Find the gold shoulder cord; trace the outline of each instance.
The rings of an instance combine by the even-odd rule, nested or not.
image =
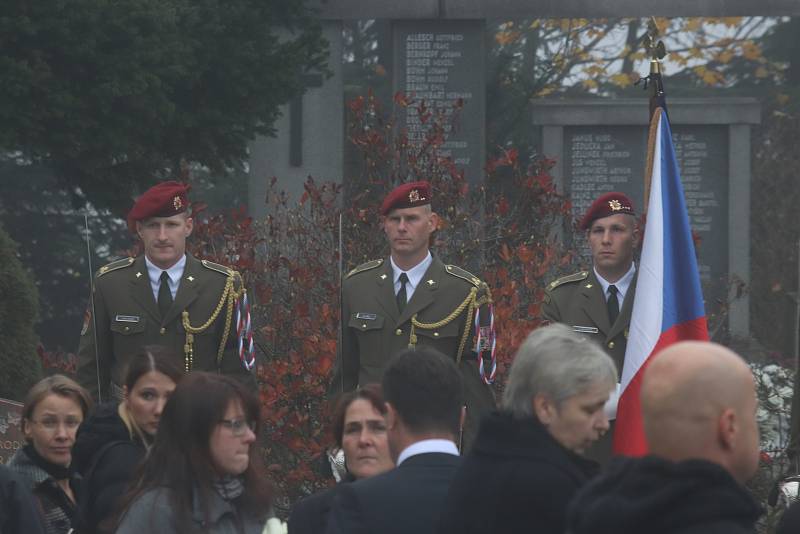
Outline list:
[[[217,367],[221,365],[225,347],[230,330],[232,321],[234,304],[236,300],[245,294],[244,286],[242,282],[238,290],[234,288],[235,284],[235,277],[239,274],[234,271],[228,277],[220,299],[213,313],[205,323],[196,327],[191,325],[188,311],[184,310],[182,313],[182,322],[183,326],[186,331],[186,342],[184,346],[185,360],[185,368],[186,372],[191,371],[193,363],[193,342],[194,334],[198,334],[203,332],[209,328],[215,321],[224,307],[226,308],[226,314],[224,330],[218,350],[217,357]]]
[[[478,288],[472,287],[465,300],[446,317],[438,322],[430,323],[422,323],[418,321],[416,313],[412,318],[408,348],[414,348],[417,343],[416,328],[431,330],[440,328],[456,320],[461,313],[467,310],[464,332],[461,339],[456,357],[456,365],[460,363],[465,346],[471,330],[471,326],[474,310],[485,304],[492,302],[491,293],[488,287],[484,283],[485,293],[481,298],[477,298]]]

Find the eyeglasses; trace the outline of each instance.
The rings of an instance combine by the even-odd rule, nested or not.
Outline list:
[[[48,417],[38,420],[30,420],[30,421],[39,425],[46,430],[52,432],[57,430],[62,425],[71,431],[77,429],[83,421],[79,418],[73,417],[69,417],[63,420]]]
[[[247,421],[239,419],[224,419],[220,420],[220,424],[226,428],[230,429],[234,437],[241,437],[245,435],[248,429],[255,433],[256,425],[256,421]]]

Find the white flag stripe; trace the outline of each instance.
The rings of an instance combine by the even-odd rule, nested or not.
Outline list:
[[[625,390],[640,368],[652,352],[661,334],[663,315],[663,296],[664,274],[663,255],[664,239],[661,170],[661,160],[662,118],[659,113],[659,125],[656,132],[650,190],[644,239],[640,264],[638,270],[636,293],[632,311],[632,317],[621,379],[621,394]]]

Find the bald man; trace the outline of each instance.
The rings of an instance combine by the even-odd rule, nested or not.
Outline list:
[[[644,532],[651,534],[738,534],[755,532],[754,524],[762,511],[742,485],[756,473],[759,456],[759,434],[756,419],[757,401],[753,376],[743,359],[725,347],[709,342],[680,342],[655,355],[644,375],[641,392],[641,408],[650,455],[643,458],[620,458],[612,462],[607,472],[590,484],[577,496],[569,510],[569,534]]]

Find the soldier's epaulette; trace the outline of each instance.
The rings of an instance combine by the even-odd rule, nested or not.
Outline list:
[[[99,277],[116,270],[131,266],[134,262],[136,258],[130,257],[114,261],[100,268],[97,272],[97,277]]]
[[[226,266],[212,262],[208,260],[201,260],[201,264],[205,267],[209,269],[220,273],[227,276],[233,276],[237,273],[234,270]]]
[[[452,275],[465,280],[470,283],[476,287],[480,287],[482,285],[482,281],[477,277],[471,273],[457,266],[453,265],[445,265],[445,271]]]
[[[346,274],[345,278],[348,278],[358,273],[373,269],[378,267],[382,265],[384,261],[383,259],[377,259],[362,264],[356,267]]]
[[[547,287],[547,291],[551,291],[557,287],[566,283],[577,282],[584,280],[588,277],[589,273],[588,271],[581,271],[576,273],[575,273],[561,277],[557,279],[550,283]]]

